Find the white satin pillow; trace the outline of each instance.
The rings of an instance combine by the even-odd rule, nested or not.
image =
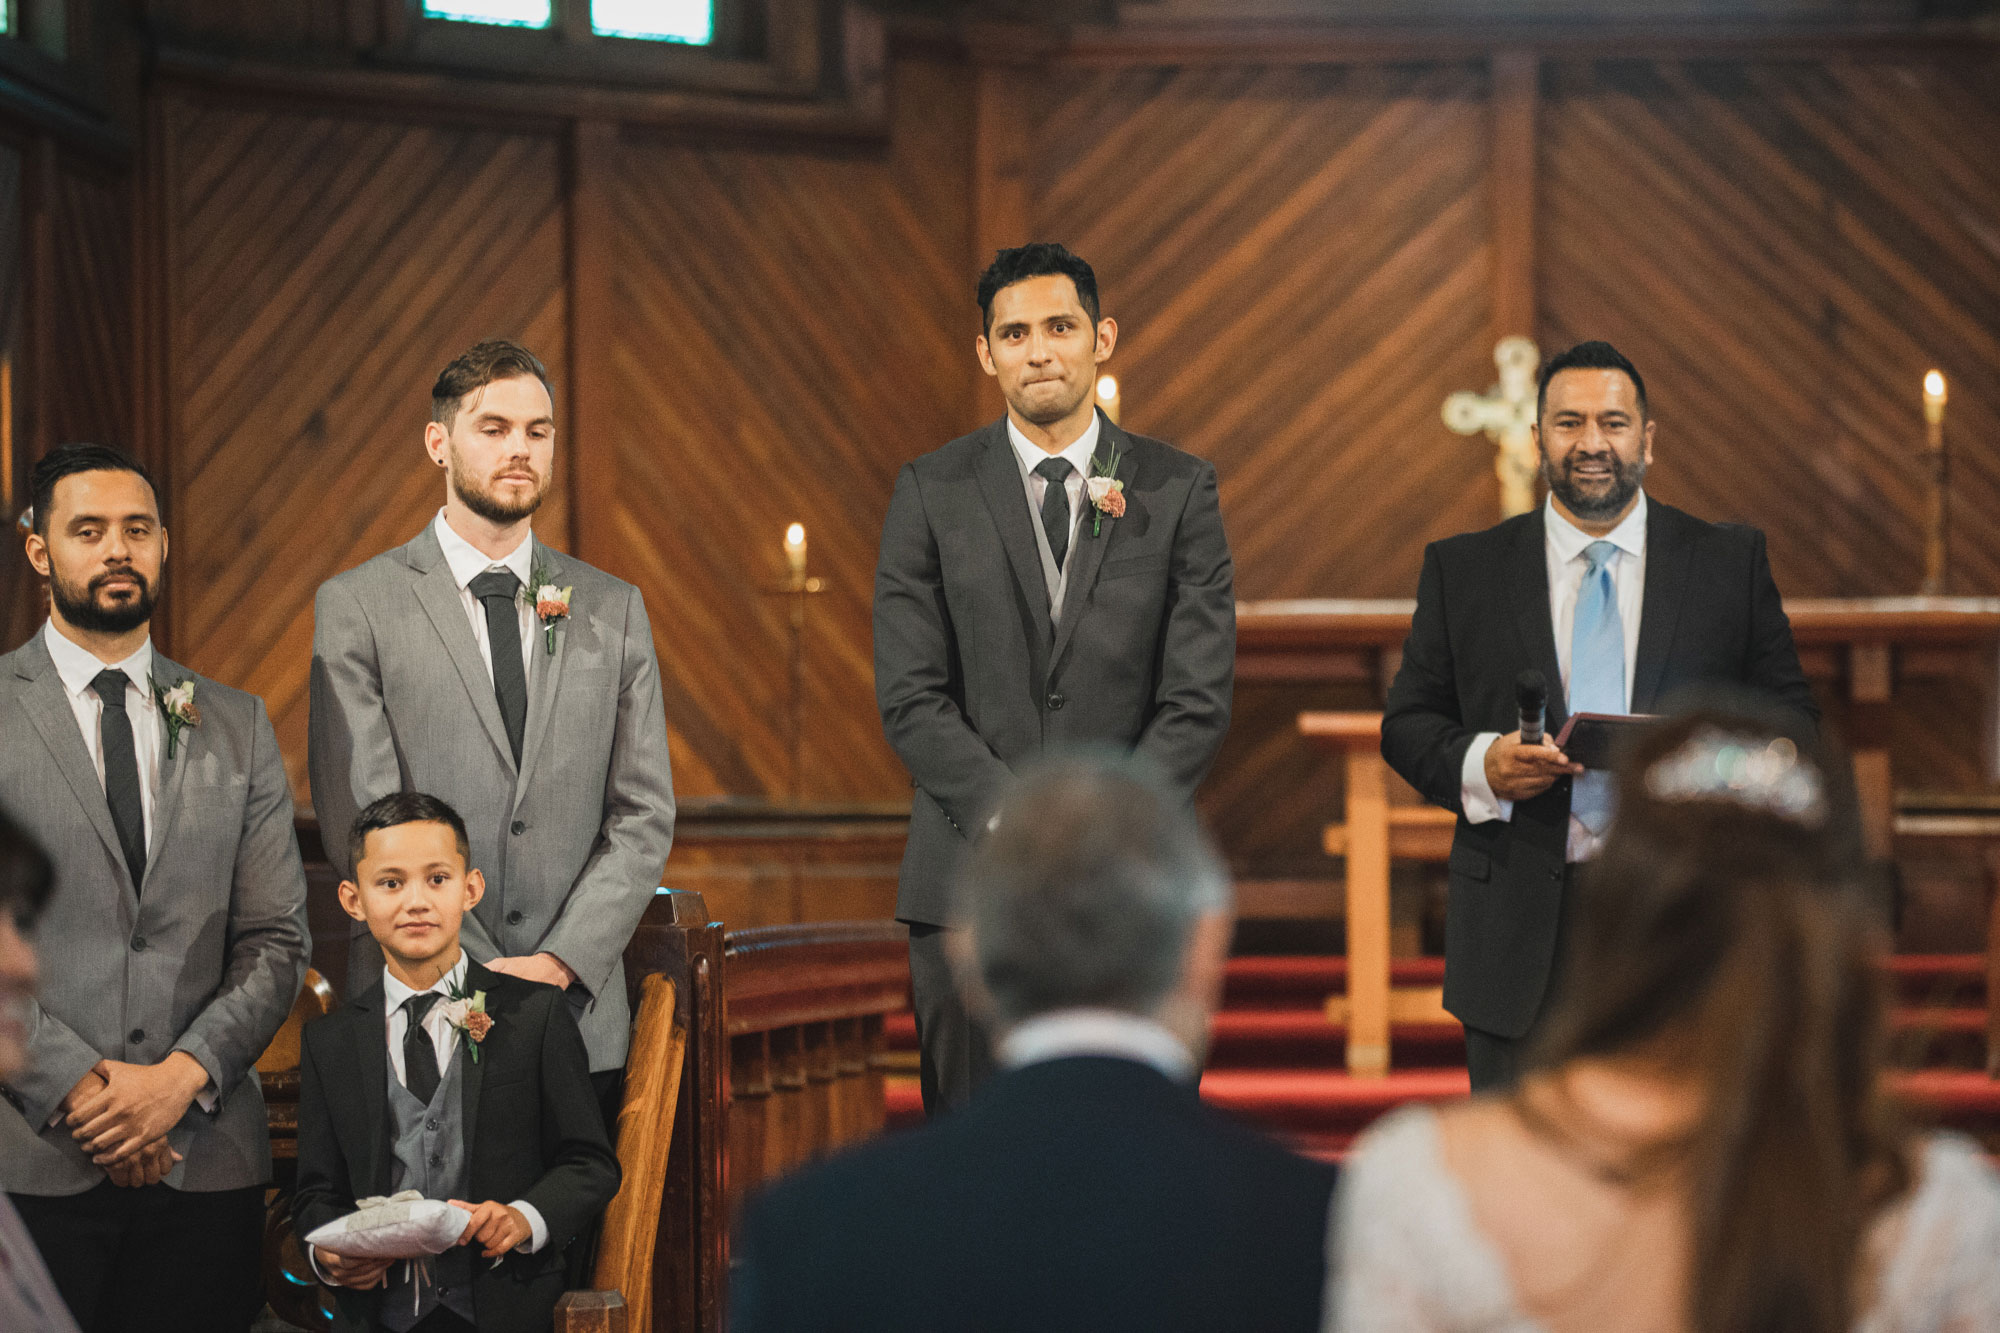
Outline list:
[[[319,1227],[304,1239],[306,1243],[346,1258],[378,1258],[409,1259],[438,1254],[456,1245],[473,1218],[468,1211],[444,1201],[427,1199],[412,1189],[387,1198],[368,1198],[356,1201],[358,1210]]]

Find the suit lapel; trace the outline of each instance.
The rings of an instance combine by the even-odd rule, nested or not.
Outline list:
[[[1003,420],[985,429],[976,470],[982,494],[1015,577],[1029,604],[1041,611],[1036,618],[1042,642],[1047,642],[1050,602],[1020,472]]]
[[[1651,713],[1655,706],[1688,581],[1692,547],[1678,511],[1648,500],[1646,543],[1647,555],[1640,628],[1630,705],[1635,713]]]
[[[467,619],[459,591],[433,532],[428,528],[405,548],[418,575],[413,585],[415,595],[436,629],[504,766],[513,767],[513,757],[493,685]]]
[[[1072,563],[1063,594],[1063,611],[1051,656],[1052,668],[1059,660],[1085,610],[1108,549],[1117,538],[1122,521],[1106,517],[1100,522],[1098,535],[1091,534],[1091,519],[1095,508],[1090,506],[1086,490],[1086,510],[1078,526],[1071,556]],[[1109,461],[1114,451],[1119,455],[1114,475],[1122,482],[1129,504],[1138,465],[1130,437],[1100,415],[1100,437],[1087,475],[1095,473],[1097,460]]]
[[[350,1176],[358,1198],[387,1193],[390,1182],[387,1158],[387,1081],[390,1076],[387,1051],[387,1031],[380,980],[351,1001],[349,1033],[359,1082],[359,1132],[366,1154],[359,1171]]]
[[[514,800],[516,806],[524,799],[542,741],[547,730],[566,654],[569,616],[555,621],[553,654],[548,649],[546,635],[537,618],[533,632],[534,640],[530,648],[530,695],[524,725],[525,733],[522,760],[516,781]],[[550,581],[560,588],[570,570],[566,558],[536,541],[535,555],[544,565]],[[528,589],[528,594],[532,599],[538,590]]]
[[[69,786],[118,867],[121,880],[136,896],[103,787],[80,734],[68,696],[39,631],[15,656],[17,674],[26,680],[21,703]]]
[[[469,1170],[477,1128],[486,1059],[473,1059],[474,1050],[468,1038],[461,1035],[462,1056],[461,1071],[463,1102],[463,1144]],[[496,976],[469,959],[464,983],[468,992],[486,991],[490,997],[496,983]]]
[[[1548,683],[1547,730],[1552,737],[1568,719],[1567,702],[1555,643],[1544,519],[1538,509],[1518,526],[1513,551],[1509,554],[1508,585],[1513,621],[1517,628],[1526,661],[1542,672]]]
[[[168,834],[178,813],[187,770],[195,747],[203,745],[204,730],[198,726],[182,728],[171,758],[167,754],[165,721],[162,717],[159,785],[150,835],[145,874],[146,881],[151,882],[155,869],[162,860]],[[155,652],[153,675],[169,687],[192,677],[194,673]],[[198,696],[194,702],[197,709],[202,705]]]

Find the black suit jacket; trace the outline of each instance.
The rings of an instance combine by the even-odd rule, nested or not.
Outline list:
[[[876,578],[874,621],[876,688],[887,738],[912,774],[916,790],[899,894],[899,919],[942,925],[950,920],[949,882],[968,835],[982,829],[1011,770],[1049,751],[1096,744],[1136,750],[1189,799],[1210,766],[1228,727],[1235,654],[1233,570],[1211,464],[1102,420],[1097,458],[1117,452],[1128,510],[1122,518],[1103,520],[1095,537],[1086,512],[1073,545],[1061,626],[1054,629],[1027,496],[1003,419],[906,465],[899,476],[886,520]]]
[[[1553,736],[1566,720],[1550,607],[1543,511],[1539,509],[1491,528],[1434,543],[1427,548],[1412,628],[1384,713],[1383,757],[1430,802],[1461,813],[1450,856],[1445,1006],[1469,1026],[1506,1037],[1524,1036],[1540,1009],[1554,957],[1569,820],[1570,782],[1564,778],[1541,796],[1514,804],[1512,819],[1470,825],[1461,811],[1461,769],[1469,744],[1479,731],[1513,732],[1519,723],[1514,681],[1521,670],[1537,668],[1551,684],[1548,729]],[[1652,712],[1678,691],[1702,684],[1729,683],[1752,687],[1816,727],[1818,712],[1800,665],[1759,530],[1705,522],[1648,497],[1645,590],[1631,699],[1634,713]]]
[[[1278,1333],[1318,1329],[1333,1168],[1292,1155],[1259,1133],[1202,1105],[1196,1092],[1130,1060],[1077,1056],[1004,1073],[978,1089],[966,1109],[917,1130],[883,1139],[779,1182],[746,1209],[732,1272],[731,1324],[738,1333],[893,1333],[911,1331],[1191,1330]]]
[[[584,1045],[564,993],[553,987],[492,973],[474,962],[466,973],[467,988],[485,991],[492,1029],[462,1070],[469,1202],[525,1200],[539,1210],[549,1230],[549,1242],[539,1253],[512,1252],[496,1267],[476,1257],[473,1297],[481,1333],[545,1333],[564,1284],[563,1250],[594,1219],[618,1190],[620,1173],[591,1083]],[[379,983],[303,1031],[295,1227],[300,1237],[353,1209],[356,1198],[390,1194],[393,1164],[387,1104],[388,1059],[383,994]],[[382,1292],[338,1290],[335,1328],[345,1333],[373,1330]]]

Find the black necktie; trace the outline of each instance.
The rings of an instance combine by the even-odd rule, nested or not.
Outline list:
[[[127,708],[126,690],[130,680],[121,670],[105,669],[91,683],[101,703],[100,738],[103,756],[106,795],[112,819],[136,890],[142,884],[146,863],[146,849],[142,797],[133,731]]]
[[[473,578],[468,587],[483,604],[488,628],[495,693],[516,764],[520,763],[527,706],[527,691],[517,606],[520,581],[511,571],[492,569]]]
[[[1068,461],[1059,457],[1050,457],[1036,466],[1033,473],[1044,478],[1046,482],[1041,511],[1041,519],[1057,569],[1062,569],[1070,538],[1070,508],[1065,482],[1074,469]]]
[[[407,1016],[407,1025],[403,1040],[405,1087],[426,1106],[431,1102],[440,1081],[440,1073],[435,1047],[423,1024],[425,1017],[440,996],[435,990],[411,996],[401,1007]]]

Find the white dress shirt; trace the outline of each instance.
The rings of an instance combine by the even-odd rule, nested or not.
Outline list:
[[[1575,613],[1588,563],[1583,552],[1596,540],[1609,541],[1618,548],[1609,565],[1616,593],[1623,637],[1625,711],[1630,711],[1642,614],[1646,552],[1647,499],[1641,489],[1630,513],[1603,538],[1591,536],[1558,514],[1551,499],[1544,504],[1545,550],[1552,625],[1565,698],[1569,689]],[[1474,824],[1511,818],[1514,802],[1497,798],[1486,777],[1484,764],[1488,750],[1501,733],[1484,731],[1475,736],[1466,753],[1461,772],[1461,801],[1467,820]],[[1573,816],[1569,828],[1567,859],[1572,862],[1589,860],[1602,840]]]
[[[402,983],[384,967],[383,988],[389,1061],[395,1081],[407,1088],[403,1043],[409,1017],[402,1006],[414,995],[421,993]],[[441,1074],[447,1071],[460,1033],[448,1023],[442,1000],[432,1004],[424,1019],[424,1029],[431,1039]],[[518,1199],[507,1205],[520,1213],[530,1226],[531,1238],[522,1249],[529,1253],[538,1252],[548,1241],[548,1232],[545,1220],[533,1205]],[[427,990],[444,995],[463,986],[467,968],[467,957],[461,950],[458,962]],[[470,1143],[464,1145],[469,1159]]]
[[[478,550],[452,529],[441,508],[433,524],[440,548],[460,594],[461,602],[490,680],[492,676],[492,651],[484,604],[470,591],[469,584],[478,575],[497,568],[513,572],[529,595],[517,603],[524,679],[532,680],[532,650],[539,627],[532,598],[536,592],[531,583],[534,547],[531,531],[513,551],[497,562]]]
[[[1094,409],[1087,427],[1079,437],[1057,454],[1052,455],[1026,437],[1009,414],[1006,423],[1009,438],[1027,474],[1031,507],[1038,521],[1047,486],[1047,479],[1034,473],[1034,469],[1053,456],[1069,461],[1073,471],[1064,484],[1070,507],[1070,549],[1074,549],[1077,527],[1085,510],[1086,481],[1100,436],[1100,418]]]
[[[92,683],[99,673],[111,667],[125,672],[128,682],[125,692],[126,710],[131,723],[141,791],[143,834],[150,847],[164,743],[164,724],[150,686],[154,654],[149,638],[132,655],[120,662],[109,665],[61,633],[51,620],[44,625],[45,644],[68,699],[101,786],[106,781],[101,731],[102,705]]]
[[[1111,1009],[1079,1008],[1053,1011],[1025,1020],[1008,1031],[997,1047],[997,1060],[1004,1069],[1016,1069],[1037,1063],[1079,1056],[1097,1056],[1125,1059],[1150,1066],[1175,1082],[1190,1083],[1199,1075],[1197,1061],[1177,1037],[1158,1023],[1134,1014]]]

